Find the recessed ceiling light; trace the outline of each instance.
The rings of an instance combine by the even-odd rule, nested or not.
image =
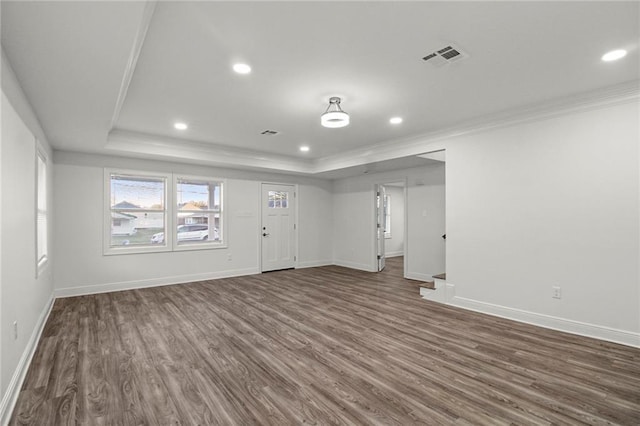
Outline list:
[[[619,49],[611,51],[603,55],[601,59],[606,62],[614,61],[622,58],[627,55],[627,51],[623,49]]]
[[[400,117],[394,117],[389,120],[389,122],[392,124],[399,124],[403,122],[403,119]]]
[[[238,63],[233,65],[233,69],[236,73],[243,74],[248,74],[251,72],[251,68],[249,65],[242,63]]]
[[[310,149],[310,147],[308,146],[302,146],[298,149],[302,152],[308,152]]]
[[[188,127],[186,123],[181,122],[177,122],[174,124],[174,128],[180,130],[186,130]]]

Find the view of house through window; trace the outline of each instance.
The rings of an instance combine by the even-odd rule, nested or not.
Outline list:
[[[109,234],[107,238],[109,243],[105,250],[106,254],[129,253],[221,247],[223,238],[222,196],[223,190],[223,181],[165,174],[139,174],[115,171],[104,175],[109,179],[107,183],[109,202],[108,200]]]
[[[176,239],[178,245],[197,243],[203,243],[208,241],[217,242],[221,241],[221,201],[222,183],[196,179],[178,178],[176,186],[177,218],[176,224],[177,228]]]
[[[166,226],[166,209],[165,205],[167,181],[165,177],[133,176],[128,175],[110,174],[111,241],[110,239],[110,247],[125,246],[142,246],[157,243],[164,244],[164,238],[158,242],[157,235],[164,234]]]
[[[288,208],[288,191],[268,191],[268,208]]]

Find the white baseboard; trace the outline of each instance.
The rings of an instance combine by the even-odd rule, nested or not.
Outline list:
[[[353,269],[362,270],[368,272],[376,272],[374,267],[373,269],[372,266],[368,264],[364,264],[353,262],[348,261],[334,260],[332,263],[333,265],[340,266]]]
[[[451,301],[455,296],[455,287],[453,284],[445,282],[445,298],[447,303],[450,303]],[[436,286],[438,282],[442,280],[436,280]]]
[[[640,333],[631,332],[557,317],[522,310],[456,296],[454,296],[448,304],[458,307],[517,321],[542,327],[565,332],[617,343],[634,347],[640,347]]]
[[[389,258],[392,257],[397,257],[402,256],[404,255],[404,251],[394,251],[390,252],[387,252],[385,253],[385,257]]]
[[[112,283],[101,284],[77,287],[60,288],[55,290],[55,298],[62,298],[118,291],[145,288],[194,282],[215,279],[234,277],[246,275],[259,274],[260,270],[256,268],[245,268],[247,269],[230,270],[200,274],[195,274],[166,277],[144,280],[140,280]]]
[[[300,269],[305,268],[317,267],[333,265],[333,262],[330,260],[320,260],[316,261],[310,261],[298,262],[296,268]]]
[[[0,424],[7,425],[17,402],[18,396],[42,333],[44,327],[52,309],[55,298],[52,294],[40,315],[36,323],[32,333],[20,359],[12,377],[0,403]]]

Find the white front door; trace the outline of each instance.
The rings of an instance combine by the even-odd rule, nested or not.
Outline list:
[[[382,185],[377,185],[376,194],[376,218],[377,216],[376,225],[377,247],[377,267],[378,271],[382,271],[385,267],[385,237],[386,211],[386,206],[385,187]]]
[[[295,206],[296,196],[293,185],[262,184],[262,224],[261,228],[262,250],[262,272],[291,268],[295,267],[295,234],[296,230],[295,215]]]

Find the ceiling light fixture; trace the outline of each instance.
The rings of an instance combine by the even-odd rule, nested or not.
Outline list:
[[[329,128],[340,128],[349,125],[349,115],[341,109],[340,105],[341,99],[338,97],[331,97],[329,100],[329,105],[326,110],[321,116],[321,122],[322,126]]]
[[[389,120],[389,122],[392,124],[399,124],[403,122],[403,119],[400,117],[394,117]]]
[[[300,146],[299,150],[302,152],[308,152],[310,150],[309,146]]]
[[[623,49],[617,49],[619,50],[614,50],[607,53],[602,56],[602,61],[608,62],[617,60],[622,58],[627,55],[627,51]]]
[[[243,74],[249,74],[251,71],[251,67],[248,65],[243,63],[233,64],[233,69],[236,73]]]
[[[177,122],[174,124],[174,128],[180,130],[186,130],[188,127],[186,123],[181,122]]]

